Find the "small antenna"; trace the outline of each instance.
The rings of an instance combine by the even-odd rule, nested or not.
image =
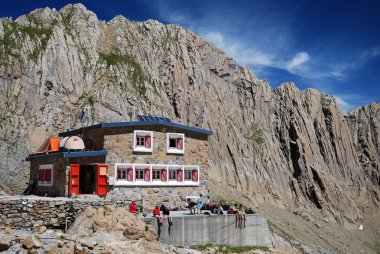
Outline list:
[[[68,113],[67,130],[69,130],[71,129],[71,118],[72,112]]]

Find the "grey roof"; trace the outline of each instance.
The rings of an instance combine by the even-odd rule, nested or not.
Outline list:
[[[151,117],[151,119],[147,120],[140,121],[122,122],[102,123],[86,127],[75,129],[60,133],[59,136],[63,137],[68,136],[79,134],[89,130],[104,128],[127,127],[133,127],[146,126],[157,125],[162,126],[173,127],[178,129],[206,135],[212,135],[211,131],[189,126],[171,122],[168,118],[155,117]]]
[[[26,161],[29,161],[40,160],[48,158],[69,158],[84,157],[99,156],[103,156],[107,155],[107,151],[105,150],[97,150],[95,151],[70,151],[60,152],[48,153],[29,155],[30,156],[26,158]]]

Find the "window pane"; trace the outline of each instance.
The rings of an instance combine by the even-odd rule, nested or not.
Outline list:
[[[170,170],[169,173],[169,179],[176,179],[176,174],[177,172],[173,170]]]
[[[177,139],[173,138],[170,138],[169,141],[169,147],[172,148],[177,148]]]
[[[191,180],[192,178],[192,171],[188,170],[185,170],[185,179],[187,180]]]
[[[143,179],[144,177],[144,170],[136,170],[136,179]]]
[[[145,146],[145,137],[137,137],[136,144],[138,146]]]
[[[118,169],[118,179],[126,179],[126,171],[128,170],[124,169]]]
[[[158,180],[156,179],[160,179],[160,170],[153,170],[153,179]]]

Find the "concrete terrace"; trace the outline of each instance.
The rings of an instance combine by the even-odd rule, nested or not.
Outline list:
[[[189,215],[189,212],[179,211],[175,212],[171,212],[173,219],[173,224],[170,228],[170,233],[168,221],[164,219],[160,231],[159,240],[166,243],[183,246],[188,246],[211,243],[218,245],[243,246],[263,246],[272,247],[269,230],[266,218],[262,215],[258,214],[250,215],[246,215],[245,228],[243,223],[240,225],[236,223],[235,215],[213,215],[209,216],[204,214],[198,215]],[[152,224],[158,232],[158,229],[157,219],[147,216],[144,220]]]
[[[218,245],[243,246],[264,246],[271,247],[270,234],[266,218],[260,214],[246,215],[246,221],[240,225],[236,223],[235,215],[197,214],[192,216],[188,210],[185,211],[170,211],[174,221],[169,233],[169,225],[167,219],[164,219],[159,231],[157,220],[149,212],[146,217],[139,215],[144,221],[154,226],[159,233],[159,240],[166,243],[183,246],[189,246],[210,243]],[[42,225],[49,227],[67,227],[74,221],[76,216],[87,207],[99,208],[106,205],[113,205],[125,207],[125,211],[128,211],[129,201],[117,201],[101,198],[95,195],[82,196],[77,198],[55,197],[43,197],[30,195],[32,196],[0,196],[0,209],[2,213],[0,223],[17,228],[31,227],[35,221],[39,220],[43,221]]]

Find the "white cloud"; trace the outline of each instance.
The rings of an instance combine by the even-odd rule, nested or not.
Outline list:
[[[331,66],[331,68],[330,75],[338,79],[342,79],[346,77],[348,72],[362,67],[363,66],[369,61],[379,56],[380,56],[380,47],[378,46],[371,48],[360,52],[356,54],[355,53],[354,59],[348,62],[343,62],[337,63]]]
[[[339,59],[333,62],[330,60],[340,56],[323,52],[317,54],[313,54],[308,50],[299,50],[295,45],[294,27],[291,21],[285,22],[280,12],[276,18],[258,12],[249,19],[239,23],[230,20],[233,16],[227,17],[206,11],[194,15],[190,10],[184,9],[176,9],[173,5],[164,0],[156,1],[156,8],[163,19],[171,23],[175,23],[183,26],[199,34],[208,41],[224,51],[233,58],[241,65],[247,65],[254,69],[257,74],[261,74],[260,71],[268,71],[264,67],[270,67],[284,70],[294,75],[300,76],[308,79],[322,90],[327,90],[326,85],[323,87],[317,83],[326,84],[325,80],[334,81],[340,81],[348,76],[349,72],[362,66],[372,59],[380,55],[380,46],[365,50],[355,55],[351,52],[347,55],[345,60]],[[341,100],[343,107],[350,105]],[[242,28],[236,27],[240,25],[245,26]]]
[[[318,72],[310,73],[308,63],[311,57],[307,52],[297,52],[290,60],[284,59],[284,57],[278,54],[269,53],[268,51],[258,49],[252,44],[246,45],[248,44],[234,37],[229,38],[224,36],[219,32],[202,29],[199,33],[205,39],[224,51],[236,60],[240,65],[251,65],[255,67],[255,72],[260,71],[260,68],[264,66],[282,69],[294,74],[301,76],[318,75]]]
[[[289,70],[291,70],[301,66],[303,64],[309,61],[310,59],[310,57],[308,53],[306,52],[299,52],[286,64],[286,68]]]
[[[347,112],[348,111],[353,108],[353,105],[352,105],[344,99],[341,97],[336,95],[334,96],[339,105],[341,109]]]

